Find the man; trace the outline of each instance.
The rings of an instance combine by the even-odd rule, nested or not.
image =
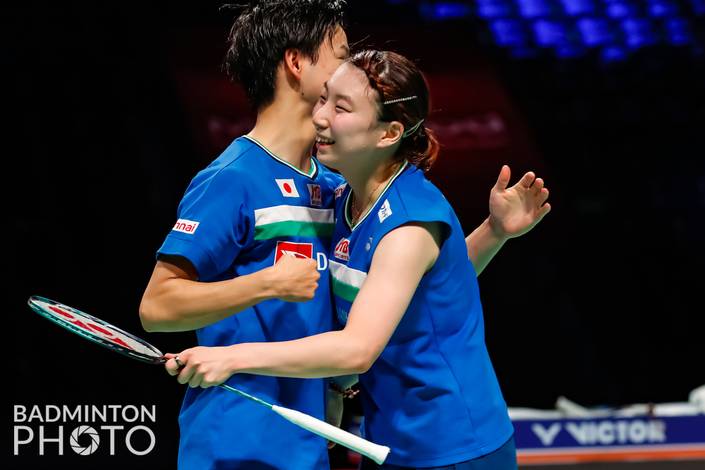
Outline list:
[[[199,345],[215,346],[254,341],[283,341],[331,330],[333,317],[328,282],[326,254],[332,233],[334,190],[342,181],[310,157],[315,131],[311,119],[312,109],[326,80],[350,52],[342,23],[343,1],[317,0],[263,1],[246,8],[233,24],[225,68],[242,84],[257,112],[256,124],[250,133],[235,140],[222,155],[193,179],[178,209],[178,221],[158,252],[158,261],[139,310],[143,324],[148,331],[197,331]],[[309,469],[328,468],[326,441],[291,424],[266,409],[221,389],[189,388],[180,415],[179,469]],[[237,387],[266,400],[324,419],[325,388],[323,380],[299,380],[244,376],[237,378]]]

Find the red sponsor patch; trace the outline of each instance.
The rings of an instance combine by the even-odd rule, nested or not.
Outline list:
[[[334,251],[334,255],[335,257],[345,261],[349,261],[349,240],[343,237],[337,244]]]
[[[322,207],[322,200],[321,189],[320,185],[316,184],[307,184],[310,196],[310,202],[311,206],[318,207]]]
[[[179,219],[175,224],[172,230],[188,234],[194,234],[200,222],[193,221],[184,219]]]
[[[275,264],[283,255],[291,255],[303,259],[308,258],[313,259],[313,243],[301,243],[278,241],[276,246],[275,259]]]

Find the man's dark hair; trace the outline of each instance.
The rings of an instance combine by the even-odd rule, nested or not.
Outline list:
[[[276,71],[287,49],[296,49],[315,63],[318,59],[318,49],[325,39],[331,40],[338,25],[343,26],[343,10],[346,0],[251,0],[234,22],[228,37],[229,47],[224,64],[227,74],[234,80],[242,84],[251,103],[258,109],[272,102],[274,94]]]

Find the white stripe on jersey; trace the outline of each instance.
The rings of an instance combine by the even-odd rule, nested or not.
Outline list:
[[[360,289],[367,276],[365,272],[351,268],[345,265],[329,259],[329,268],[332,276],[338,281],[356,288]]]
[[[334,209],[318,209],[300,206],[281,205],[279,206],[269,207],[255,210],[255,226],[259,226],[282,222],[289,222],[291,221],[298,222],[321,223],[334,224]]]

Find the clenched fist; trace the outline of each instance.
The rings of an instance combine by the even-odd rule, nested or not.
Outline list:
[[[276,294],[276,297],[282,300],[292,302],[303,302],[313,299],[320,277],[317,267],[317,262],[309,258],[297,258],[292,255],[283,255],[273,267],[269,268],[271,277]]]

